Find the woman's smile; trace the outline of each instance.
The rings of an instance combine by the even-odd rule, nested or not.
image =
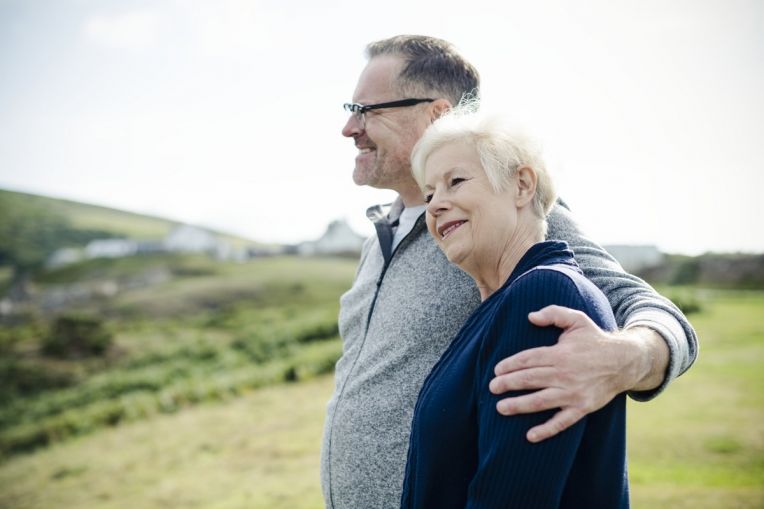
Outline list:
[[[438,233],[441,235],[441,240],[445,240],[448,236],[457,229],[463,224],[467,222],[466,220],[457,220],[455,221],[450,221],[445,223],[437,228]]]

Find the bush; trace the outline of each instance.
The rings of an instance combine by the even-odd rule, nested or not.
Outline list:
[[[79,358],[96,355],[101,355],[106,352],[113,342],[113,336],[105,327],[101,319],[80,315],[65,315],[57,318],[54,322],[48,335],[43,338],[42,349],[45,354],[61,358]]]
[[[684,291],[680,290],[670,291],[666,296],[686,315],[697,313],[703,311],[703,304],[694,291],[688,289]]]
[[[700,301],[693,297],[684,296],[673,300],[675,304],[685,315],[689,315],[693,313],[697,313],[703,310]]]
[[[0,403],[5,403],[14,397],[27,396],[51,389],[60,389],[75,384],[79,378],[76,370],[68,366],[57,366],[42,365],[24,360],[12,358],[0,359]]]

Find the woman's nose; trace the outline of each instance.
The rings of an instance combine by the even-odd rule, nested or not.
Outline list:
[[[429,202],[426,209],[431,215],[436,216],[448,209],[449,205],[448,201],[442,198],[441,193],[435,192],[431,196],[430,202]]]

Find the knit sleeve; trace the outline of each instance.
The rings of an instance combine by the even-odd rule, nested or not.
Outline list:
[[[534,445],[525,438],[529,429],[550,419],[556,410],[506,417],[497,412],[496,403],[505,397],[521,395],[532,391],[514,391],[498,396],[490,393],[488,387],[493,375],[493,368],[501,360],[525,349],[556,344],[562,329],[554,327],[538,327],[528,322],[528,313],[548,305],[555,304],[584,311],[593,309],[580,294],[576,285],[568,276],[555,270],[536,269],[516,280],[508,290],[496,319],[483,341],[478,363],[474,389],[477,395],[478,407],[478,469],[469,486],[467,508],[537,508],[558,507],[587,423],[588,416],[556,436]],[[607,327],[608,321],[593,315],[594,320]],[[610,323],[614,326],[610,309],[605,309],[610,315]],[[603,298],[603,307],[608,308]]]
[[[652,390],[639,392],[633,391],[628,394],[635,400],[644,401],[652,399],[665,389],[672,380],[689,369],[697,357],[698,343],[696,332],[682,312],[669,300],[657,293],[651,286],[641,279],[626,272],[614,258],[601,247],[583,234],[565,205],[557,203],[548,218],[549,229],[548,238],[566,241],[574,252],[575,258],[586,276],[605,294],[612,308],[619,326],[625,328],[640,326],[649,327],[661,335],[669,349],[669,363],[663,381],[660,386]]]

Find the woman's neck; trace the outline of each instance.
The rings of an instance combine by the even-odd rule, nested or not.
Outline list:
[[[511,238],[507,239],[500,250],[488,257],[476,263],[474,267],[463,268],[474,280],[480,292],[482,302],[504,285],[522,257],[533,245],[542,240],[536,225],[518,225]]]

